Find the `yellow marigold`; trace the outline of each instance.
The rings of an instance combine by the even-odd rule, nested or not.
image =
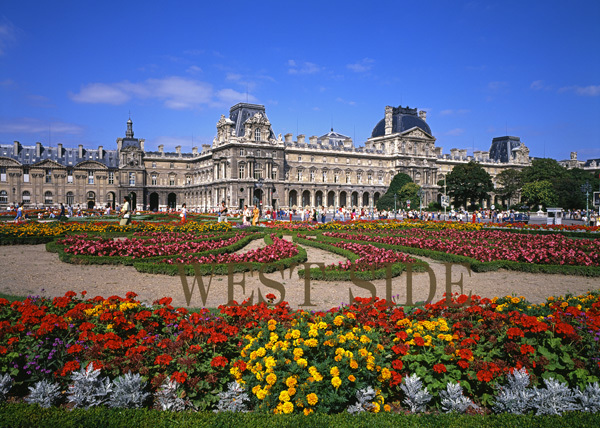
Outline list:
[[[296,388],[291,387],[293,388],[288,388],[287,392],[290,397],[296,394]]]
[[[277,376],[273,373],[271,373],[267,376],[266,380],[269,385],[273,385],[276,381],[277,380]]]
[[[336,326],[341,326],[343,323],[343,317],[341,316],[336,316],[333,322]]]
[[[383,408],[385,412],[390,412],[391,410],[391,406],[389,404],[385,404]]]
[[[283,391],[281,391],[279,395],[279,400],[283,402],[286,402],[290,400],[290,397],[287,391],[285,390]]]
[[[266,353],[266,352],[265,348],[261,347],[256,351],[256,355],[259,357],[264,357]]]
[[[264,363],[265,361],[265,366],[268,368],[275,367],[276,365],[276,361],[272,356],[268,356],[270,357],[265,358]]]
[[[364,348],[360,348],[359,351],[359,355],[362,357],[366,357],[368,355],[368,351]]]
[[[330,369],[330,374],[333,376],[339,376],[339,370],[337,366],[335,366]]]
[[[313,413],[313,410],[308,408],[305,408],[303,411],[304,415],[307,416],[312,413]]]
[[[312,339],[309,339],[304,342],[307,346],[312,347],[317,347],[318,345],[318,340],[314,338],[310,338]]]
[[[259,389],[255,395],[259,400],[263,400],[266,396],[267,392],[265,390],[261,389]]]
[[[318,328],[321,329],[326,329],[328,327],[327,323],[321,321],[321,322],[318,323]]]
[[[297,365],[302,368],[303,368],[307,366],[307,360],[303,358],[301,358],[297,360]]]
[[[318,396],[314,393],[311,393],[306,396],[307,402],[309,405],[314,406],[317,404],[318,400]],[[306,410],[308,410],[307,408]]]
[[[340,378],[336,376],[337,377],[333,377],[331,381],[332,384],[336,389],[340,387],[342,382]]]
[[[360,340],[361,343],[370,343],[371,341],[372,340],[365,335],[361,335]]]
[[[319,333],[318,334],[318,330],[315,330],[311,329],[308,334],[310,338],[318,337]]]
[[[296,386],[297,384],[297,379],[293,376],[291,376],[287,378],[285,383],[288,388],[292,388]]]
[[[355,382],[356,379],[354,375],[350,375],[349,374],[348,379],[350,382]]]
[[[342,355],[336,355],[334,358],[334,359],[336,362],[340,362],[342,359],[343,358]]]
[[[289,414],[293,412],[294,407],[293,403],[289,402],[285,402],[282,407],[282,410],[284,414]]]
[[[257,385],[252,388],[252,392],[255,396],[257,393],[261,388],[261,386],[259,385]]]
[[[358,362],[356,360],[352,359],[350,362],[350,367],[353,369],[357,369],[358,367]]]
[[[381,372],[381,375],[382,379],[386,380],[390,378],[391,378],[391,373],[389,369],[387,368],[383,368]]]
[[[371,402],[372,406],[371,411],[374,413],[379,413],[380,411],[380,407],[379,403],[375,402]]]
[[[301,332],[299,330],[295,329],[293,331],[292,329],[291,335],[293,339],[297,339],[301,336]]]
[[[346,351],[342,348],[337,347],[335,351],[335,355],[343,355],[345,352]]]

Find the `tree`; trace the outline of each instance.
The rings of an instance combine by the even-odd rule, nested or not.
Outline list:
[[[394,210],[394,194],[397,195],[399,190],[406,184],[412,182],[410,176],[404,173],[399,173],[394,176],[391,182],[389,187],[385,194],[379,199],[376,205],[379,210]]]
[[[553,184],[560,182],[565,176],[568,170],[553,159],[543,158],[533,159],[531,166],[524,168],[521,174],[522,176],[522,183],[532,183],[538,181],[548,181]]]
[[[457,204],[466,208],[468,199],[473,204],[480,200],[487,198],[489,192],[493,190],[493,184],[490,174],[483,169],[479,163],[472,161],[467,164],[461,165],[457,165],[446,177],[446,184],[449,196],[453,198]],[[443,186],[443,180],[438,185]]]
[[[398,201],[402,206],[406,206],[406,201],[409,200],[411,201],[412,207],[418,207],[420,202],[420,197],[419,199],[418,193],[421,188],[420,186],[416,184],[411,182],[406,184],[402,187],[398,193]]]
[[[507,199],[509,207],[510,207],[512,199],[517,195],[521,187],[521,181],[522,179],[520,171],[513,169],[507,169],[499,173],[496,178],[498,186],[496,190],[498,194],[504,199]]]
[[[534,210],[538,205],[542,205],[543,207],[556,206],[558,199],[551,182],[547,180],[542,180],[523,184],[522,190],[522,197]]]

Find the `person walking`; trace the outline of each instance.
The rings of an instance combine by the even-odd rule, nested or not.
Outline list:
[[[124,196],[124,202],[121,208],[120,215],[121,220],[120,221],[120,225],[122,226],[129,225],[131,221],[131,217],[130,200],[129,196]]]
[[[185,224],[187,220],[187,211],[186,204],[185,202],[182,206],[181,212],[180,214],[181,220],[181,224]]]
[[[258,222],[260,213],[258,206],[254,206],[253,213],[252,222],[252,226],[256,226]]]

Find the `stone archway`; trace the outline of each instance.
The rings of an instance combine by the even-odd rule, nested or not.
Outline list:
[[[174,209],[176,208],[177,202],[177,197],[175,193],[169,193],[167,199],[167,204],[169,208]]]
[[[333,191],[329,191],[327,197],[327,206],[330,207],[335,207],[335,192]]]
[[[315,194],[315,206],[318,207],[322,206],[323,204],[323,192],[319,190]]]
[[[340,192],[340,197],[339,206],[342,207],[346,207],[347,203],[347,195],[345,191],[341,191],[343,192]]]
[[[307,190],[305,190],[302,194],[302,207],[310,206],[311,205],[310,200],[310,192]]]
[[[288,196],[289,204],[289,208],[292,208],[293,206],[297,206],[298,199],[296,190],[291,190],[289,193],[289,198]]]
[[[159,197],[158,193],[154,192],[149,195],[149,210],[152,211],[158,211],[159,207]]]

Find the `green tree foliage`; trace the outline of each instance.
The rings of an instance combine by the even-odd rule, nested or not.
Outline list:
[[[411,182],[406,184],[402,187],[398,193],[398,200],[402,207],[407,207],[406,203],[409,199],[411,202],[411,208],[419,207],[420,199],[418,193],[421,187],[414,183]]]
[[[512,201],[518,193],[521,187],[522,183],[522,179],[521,172],[515,169],[506,169],[500,173],[496,176],[497,184],[496,192],[504,199],[508,201],[508,205],[510,206]]]
[[[544,208],[557,206],[558,201],[558,197],[551,182],[547,180],[541,180],[528,183],[525,183],[522,188],[522,198],[526,203],[530,205],[531,209],[536,210],[539,204]]]
[[[540,158],[538,159],[533,159],[531,166],[524,168],[522,172],[522,183],[532,183],[538,181],[548,181],[554,184],[562,180],[566,175],[568,170],[560,165],[555,159]]]
[[[393,178],[387,191],[378,201],[376,205],[379,210],[394,210],[394,194],[397,194],[404,185],[408,183],[412,183],[410,176],[404,173],[398,173]],[[397,205],[398,207],[401,205]]]
[[[446,183],[448,194],[459,206],[467,207],[467,201],[470,200],[472,204],[476,204],[480,200],[487,198],[489,192],[493,191],[493,184],[490,174],[483,169],[479,163],[472,161],[464,165],[457,165],[446,177]],[[438,185],[443,186],[443,181],[439,181]]]

